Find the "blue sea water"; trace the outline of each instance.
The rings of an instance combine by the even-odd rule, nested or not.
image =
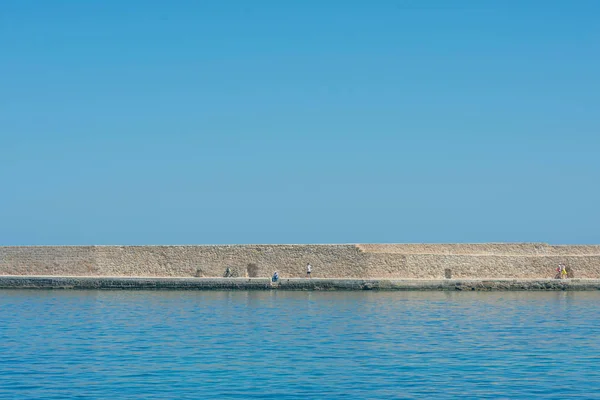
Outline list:
[[[120,398],[154,399],[299,398],[515,398],[600,398],[600,292],[474,292],[319,292],[61,291],[17,290],[0,292],[0,399],[97,399]]]

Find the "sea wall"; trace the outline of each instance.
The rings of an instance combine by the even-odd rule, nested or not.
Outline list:
[[[553,278],[558,263],[567,265],[570,277],[593,279],[600,279],[600,246],[556,246],[540,243],[524,244],[384,244],[310,245],[227,245],[205,246],[26,246],[0,247],[0,275],[51,276],[148,277],[224,277],[229,269],[229,277],[268,277],[277,270],[281,277],[296,278],[304,276],[306,263],[312,263],[314,278],[379,279],[486,279],[490,278],[541,279]]]
[[[276,283],[271,282],[269,278],[236,278],[146,277],[64,277],[16,276],[0,276],[0,290],[7,289],[66,289],[97,290],[272,290],[299,291],[309,290],[320,291],[348,290],[359,291],[516,291],[600,291],[600,279],[539,279],[535,280],[515,279],[465,280],[452,279],[434,280],[353,279],[301,278],[283,279]]]

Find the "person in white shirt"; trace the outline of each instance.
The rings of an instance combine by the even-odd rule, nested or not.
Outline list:
[[[306,272],[307,270],[307,277],[310,278],[311,276],[311,271],[312,267],[309,262],[308,264],[307,262]]]

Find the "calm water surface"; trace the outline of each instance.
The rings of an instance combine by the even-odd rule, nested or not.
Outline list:
[[[13,399],[113,398],[178,399],[269,398],[435,398],[600,398],[600,292],[505,293],[307,292],[202,292],[32,291],[0,291],[0,398]]]

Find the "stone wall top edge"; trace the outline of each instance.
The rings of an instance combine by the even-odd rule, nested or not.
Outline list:
[[[10,245],[6,246],[0,245],[0,248],[120,248],[124,247],[133,248],[148,248],[181,247],[209,247],[213,248],[234,247],[314,247],[354,247],[358,244],[350,243],[337,243],[333,244],[184,244],[180,245],[176,244],[169,244],[135,245],[121,244],[99,245]]]
[[[134,247],[138,248],[151,247],[257,247],[261,246],[278,247],[308,247],[312,246],[317,247],[348,246],[423,246],[490,246],[543,246],[563,248],[576,247],[600,247],[600,244],[551,244],[544,242],[494,242],[450,243],[452,242],[442,243],[414,242],[410,243],[385,243],[364,242],[360,243],[305,243],[271,244],[267,243],[245,244],[147,244],[140,245],[120,244],[98,245],[84,245],[0,245],[0,248],[35,248],[39,247],[52,248],[83,248],[106,247]]]

